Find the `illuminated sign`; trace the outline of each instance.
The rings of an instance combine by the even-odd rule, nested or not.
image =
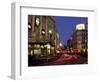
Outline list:
[[[84,30],[85,28],[85,24],[80,24],[76,25],[76,30]]]

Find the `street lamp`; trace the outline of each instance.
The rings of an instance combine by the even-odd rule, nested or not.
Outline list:
[[[52,44],[51,35],[52,37],[52,31],[53,30],[49,29],[49,33],[50,37],[49,36],[50,40],[51,45]],[[49,47],[49,51],[50,53],[48,54],[52,54],[51,51],[51,46],[52,45],[48,46]]]
[[[64,45],[60,42],[59,46],[62,47]]]
[[[52,30],[49,30],[50,40],[51,41]]]
[[[46,30],[42,29],[42,35],[45,35],[45,31]]]
[[[28,28],[31,29],[31,25],[28,25]]]
[[[42,28],[41,33],[43,37],[45,43],[45,29],[43,29]]]
[[[49,30],[49,34],[52,34],[52,30]]]

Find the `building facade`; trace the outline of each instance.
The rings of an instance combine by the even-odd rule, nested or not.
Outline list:
[[[43,57],[49,58],[56,55],[55,52],[55,50],[58,44],[59,44],[59,40],[57,36],[57,32],[55,24],[54,17],[52,16],[40,16],[28,15],[28,55],[35,56],[36,58]]]
[[[80,24],[76,25],[76,28],[71,37],[67,42],[67,49],[71,51],[72,50],[74,52],[87,53],[88,45],[88,35],[87,28],[87,24]]]

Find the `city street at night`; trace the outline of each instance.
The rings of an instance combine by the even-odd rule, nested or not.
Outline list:
[[[33,63],[32,66],[39,66],[52,65],[67,65],[80,64],[87,64],[87,58],[85,57],[83,57],[79,55],[74,54],[76,55],[67,54],[63,54],[62,56],[57,57],[53,57],[46,59],[48,58],[43,58],[37,61],[37,63]]]
[[[88,64],[88,18],[86,17],[79,17],[61,16],[47,16],[35,15],[37,16],[32,15],[28,15],[28,66],[40,66],[57,65],[71,65],[84,64]]]

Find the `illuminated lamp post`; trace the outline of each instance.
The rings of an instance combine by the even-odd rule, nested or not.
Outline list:
[[[61,43],[58,45],[61,47],[64,45]]]
[[[60,48],[60,54],[62,55],[63,44],[60,42],[59,46]]]
[[[49,32],[50,38],[50,42],[52,45],[52,38],[51,40],[52,34],[52,30],[50,28]],[[51,45],[50,47],[50,55],[51,53]]]
[[[28,28],[31,29],[31,25],[28,25]]]
[[[42,28],[41,33],[43,37],[43,42],[45,42],[45,29],[43,29]],[[44,49],[45,48],[43,44],[42,51],[43,49],[42,54],[43,56],[45,54]]]
[[[45,29],[42,29],[42,35],[45,35]]]
[[[41,32],[45,42],[45,29],[41,29],[43,30]]]
[[[51,41],[52,30],[49,30],[50,40]]]

